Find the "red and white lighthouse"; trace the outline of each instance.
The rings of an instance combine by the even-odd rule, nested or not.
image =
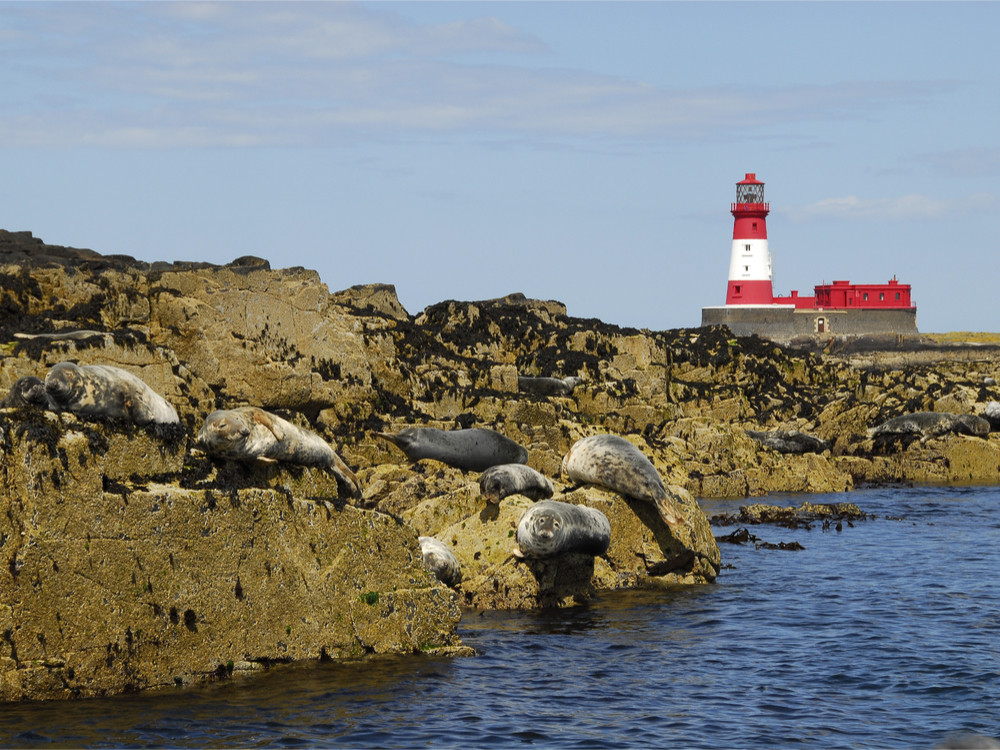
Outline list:
[[[726,305],[770,305],[774,302],[772,282],[772,267],[767,237],[766,218],[769,212],[769,206],[764,200],[764,183],[757,180],[754,173],[747,173],[745,179],[737,183],[736,201],[732,204],[731,211],[734,217],[734,225]]]

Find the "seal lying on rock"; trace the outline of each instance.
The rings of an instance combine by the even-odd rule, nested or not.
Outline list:
[[[421,548],[423,567],[434,575],[440,581],[448,586],[456,586],[462,579],[461,567],[455,555],[444,543],[432,537],[422,536],[417,538]]]
[[[747,435],[764,446],[784,454],[821,453],[829,448],[827,442],[816,437],[796,430],[778,430],[762,432],[750,430],[746,430]]]
[[[28,405],[40,406],[48,408],[52,404],[46,392],[44,381],[34,376],[26,376],[15,381],[7,395],[0,404],[4,407],[22,407]]]
[[[48,371],[44,383],[50,409],[66,411],[85,417],[101,417],[128,420],[140,425],[152,423],[169,424],[179,423],[178,414],[172,405],[140,379],[128,371],[109,365],[80,365],[70,362],[61,362]]]
[[[663,521],[672,529],[683,524],[683,516],[650,460],[630,442],[619,436],[606,434],[584,438],[574,443],[562,461],[562,473],[574,482],[596,484],[636,499],[654,503]]]
[[[569,552],[579,552],[595,555],[603,554],[610,545],[610,522],[604,513],[592,508],[558,501],[542,500],[527,510],[520,519],[516,534],[518,546],[514,553],[518,557],[543,558]]]
[[[555,396],[566,397],[572,395],[574,389],[584,381],[580,377],[573,376],[562,378],[548,377],[518,376],[518,387],[520,391],[540,396]]]
[[[508,495],[519,494],[536,500],[552,497],[554,490],[551,480],[525,464],[514,463],[492,466],[481,475],[479,483],[481,493],[489,502],[498,503]]]
[[[409,460],[433,459],[462,470],[483,471],[495,465],[510,463],[526,463],[528,459],[528,450],[494,430],[483,428],[473,428],[447,431],[434,428],[406,428],[397,433],[377,433],[378,436],[391,442],[402,450]]]
[[[949,433],[984,436],[990,433],[990,423],[984,418],[969,414],[957,414],[942,412],[928,412],[924,411],[903,415],[888,420],[868,431],[868,437],[874,437],[913,434],[921,435],[923,440]]]
[[[197,437],[197,445],[211,455],[248,462],[274,463],[283,462],[329,469],[347,486],[351,494],[357,496],[360,491],[357,477],[328,443],[315,433],[299,427],[276,415],[256,407],[242,407],[228,410],[217,410],[208,415]]]

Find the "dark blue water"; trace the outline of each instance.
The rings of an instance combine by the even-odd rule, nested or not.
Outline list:
[[[645,748],[650,747],[835,747],[930,748],[952,736],[968,733],[1000,738],[1000,590],[996,576],[1000,555],[1000,487],[881,489],[807,498],[815,502],[849,500],[879,518],[836,531],[749,527],[762,541],[802,543],[804,551],[757,550],[752,546],[721,545],[725,568],[716,585],[608,594],[584,608],[528,613],[466,613],[462,630],[464,640],[482,654],[474,658],[378,658],[351,663],[298,665],[271,671],[256,678],[156,694],[63,703],[0,706],[0,745],[45,747],[252,747],[256,746]],[[740,502],[705,502],[709,515],[735,511]],[[767,502],[798,505],[803,496],[769,497]],[[716,527],[720,537],[736,527]]]

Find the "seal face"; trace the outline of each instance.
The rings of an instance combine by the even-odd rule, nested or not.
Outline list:
[[[5,407],[22,407],[28,405],[46,407],[50,407],[50,400],[46,392],[44,381],[34,376],[26,376],[15,381],[7,395],[0,404]]]
[[[886,435],[919,434],[924,440],[949,433],[985,436],[990,432],[990,422],[982,417],[969,414],[957,414],[942,412],[929,412],[925,411],[902,415],[888,420],[869,431],[869,436],[874,437]]]
[[[486,428],[474,428],[444,431],[436,428],[406,428],[397,433],[378,433],[378,436],[391,442],[401,449],[409,460],[433,459],[465,471],[484,471],[492,466],[508,463],[526,463],[528,459],[528,450],[494,430]]]
[[[827,442],[809,434],[795,430],[778,430],[761,432],[750,430],[746,430],[747,435],[764,446],[784,454],[821,453],[829,447]]]
[[[450,549],[440,541],[432,537],[422,536],[417,538],[421,548],[423,566],[445,585],[452,587],[458,584],[462,579],[461,567],[456,557]]]
[[[574,443],[562,461],[562,473],[574,482],[595,484],[636,499],[653,503],[666,524],[673,529],[683,523],[683,516],[652,463],[636,446],[619,436],[606,434],[584,438]]]
[[[593,508],[558,501],[542,500],[527,510],[519,521],[516,534],[519,556],[542,558],[570,552],[580,552],[593,555],[603,554],[610,545],[610,524],[605,514]]]
[[[283,462],[301,465],[322,467],[333,471],[355,497],[360,491],[357,477],[328,443],[315,433],[297,426],[276,415],[256,407],[243,407],[234,409],[215,411],[208,415],[196,439],[197,444],[209,454],[238,461],[268,463]]]
[[[489,468],[481,475],[479,483],[481,493],[490,503],[498,503],[509,495],[520,494],[535,500],[552,497],[554,489],[550,480],[534,469],[523,464],[514,463],[497,465]]]
[[[48,408],[70,412],[85,417],[99,417],[128,420],[140,425],[149,423],[172,424],[180,422],[177,413],[173,406],[140,379],[128,371],[109,365],[80,365],[70,362],[61,362],[49,370],[44,381],[45,390],[49,403]]]

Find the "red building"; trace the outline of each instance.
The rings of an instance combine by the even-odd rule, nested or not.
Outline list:
[[[844,280],[836,280],[829,284],[816,285],[813,297],[800,297],[797,291],[792,291],[789,297],[772,297],[772,304],[790,304],[800,309],[808,308],[825,309],[864,308],[914,308],[911,299],[911,287],[907,284],[902,284],[894,277],[884,284],[853,284]]]

